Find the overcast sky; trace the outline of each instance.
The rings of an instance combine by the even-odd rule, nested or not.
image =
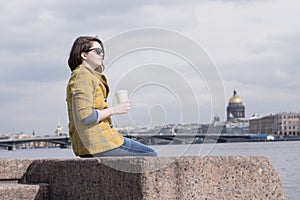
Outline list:
[[[105,41],[109,42],[114,36],[126,31],[146,27],[155,27],[175,31],[189,38],[201,46],[215,65],[224,85],[226,104],[231,96],[234,88],[243,100],[246,107],[246,117],[250,118],[253,113],[263,114],[282,112],[300,112],[300,28],[299,24],[300,14],[299,10],[300,4],[299,0],[238,0],[182,1],[176,0],[154,1],[130,1],[66,0],[62,1],[56,0],[49,1],[31,0],[0,1],[0,10],[1,14],[0,23],[1,27],[0,36],[0,92],[1,96],[0,103],[1,112],[0,117],[0,134],[23,132],[29,134],[34,130],[38,135],[54,134],[58,117],[66,132],[68,123],[65,96],[66,86],[70,73],[67,63],[68,54],[75,38],[80,35],[99,35]],[[132,99],[132,113],[130,117],[136,125],[147,126],[155,124],[159,121],[163,123],[195,122],[194,116],[185,116],[183,121],[180,113],[164,99],[173,99],[160,94],[158,102],[140,104],[141,100],[147,96],[138,94],[141,90],[135,87],[135,95]],[[212,114],[206,104],[209,100],[203,79],[196,80],[191,76],[191,82],[199,80],[199,88],[192,87],[198,98],[203,100],[199,106],[201,115],[200,122],[207,122],[211,120]],[[176,95],[180,97],[186,94],[178,91],[188,91],[183,84],[179,84],[179,90],[154,83],[151,87],[145,88],[144,93],[153,96],[169,91],[177,102]],[[134,63],[138,56],[133,54],[119,60],[114,65],[124,66],[150,64],[140,62]],[[160,52],[159,57],[163,57],[165,62],[161,63],[155,59],[155,65],[148,68],[155,71],[159,65],[165,66],[173,58]],[[193,98],[187,98],[179,104],[186,110],[193,110],[195,105]],[[167,73],[169,82],[176,78],[181,77],[185,72],[179,70],[177,74]],[[112,86],[116,85],[116,80],[120,80],[107,70],[108,79]],[[141,60],[155,57],[155,52],[144,52]],[[177,69],[184,68],[186,64],[176,57]],[[138,71],[140,77],[147,76],[148,72],[143,73]],[[150,112],[150,117],[146,115],[142,117],[146,112]],[[169,63],[166,69],[171,69]],[[120,46],[125,45],[120,41]]]

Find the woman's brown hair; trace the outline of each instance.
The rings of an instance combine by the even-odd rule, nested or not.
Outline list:
[[[84,52],[88,51],[91,47],[92,46],[91,42],[93,41],[98,42],[101,46],[104,53],[104,47],[102,42],[98,37],[88,36],[80,36],[75,40],[71,49],[68,61],[68,64],[71,70],[72,71],[76,69],[81,63],[82,65],[82,60],[81,53]]]

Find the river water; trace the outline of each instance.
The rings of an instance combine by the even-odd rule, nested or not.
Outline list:
[[[210,143],[206,144],[180,145],[157,145],[152,147],[157,150],[159,156],[233,156],[266,156],[270,161],[275,169],[279,173],[283,188],[285,199],[290,200],[296,200],[300,198],[300,141],[285,141],[283,142],[261,142],[239,143],[222,143],[214,144]],[[45,158],[76,158],[71,149],[66,149],[50,148],[48,149],[27,149],[11,151],[4,150],[0,150],[0,158],[26,158],[30,159]]]

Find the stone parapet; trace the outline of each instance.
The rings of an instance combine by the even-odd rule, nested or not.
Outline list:
[[[22,178],[28,169],[31,164],[35,160],[15,159],[0,159],[0,200],[33,200],[46,199],[49,197],[48,190],[48,184],[38,183],[40,184],[24,184],[20,183],[21,178]]]
[[[57,200],[62,199],[140,199],[148,200],[157,199],[284,199],[284,197],[279,176],[266,157],[259,157],[234,156],[226,157],[208,156],[206,157],[180,157],[176,158],[164,157],[126,157],[78,159],[59,159],[33,160],[24,172],[19,182],[25,184],[39,184],[44,183],[48,184],[49,190],[49,194],[48,198]],[[0,160],[0,166],[5,161]]]
[[[13,182],[7,183],[2,183],[4,182],[0,183],[0,199],[3,200],[38,200],[47,199],[49,198],[48,189],[48,184],[27,184],[11,183]]]
[[[0,181],[7,180],[19,180],[25,173],[29,166],[33,161],[34,160],[22,159],[0,159]]]

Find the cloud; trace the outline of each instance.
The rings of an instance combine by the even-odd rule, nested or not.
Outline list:
[[[21,132],[32,133],[33,130],[43,135],[49,134],[53,134],[57,124],[58,117],[60,117],[61,121],[65,128],[65,124],[67,124],[66,115],[65,91],[66,81],[56,82],[41,82],[39,83],[26,81],[28,82],[22,82],[12,83],[4,87],[0,87],[1,97],[0,105],[1,104],[2,115],[0,115],[1,127],[1,133],[14,132]]]
[[[202,46],[217,65],[224,83],[227,99],[232,95],[232,91],[235,87],[246,104],[246,110],[250,113],[263,113],[281,111],[297,111],[299,99],[299,40],[300,27],[298,25],[300,2],[295,0],[257,1],[244,0],[238,1],[226,0],[204,1],[184,1],[175,0],[143,2],[138,0],[119,2],[91,0],[85,1],[74,0],[58,1],[13,0],[0,2],[0,11],[3,16],[0,20],[1,29],[0,52],[0,78],[1,106],[2,112],[1,119],[0,134],[9,131],[22,131],[30,133],[35,129],[37,134],[52,133],[56,126],[57,117],[60,116],[65,129],[67,122],[65,99],[65,88],[70,72],[67,65],[68,54],[74,39],[80,35],[100,35],[105,41],[121,32],[139,27],[161,27],[180,32],[192,39]],[[209,92],[202,81],[197,80],[197,77],[188,75],[189,71],[181,70],[188,64],[179,62],[178,65],[166,64],[180,70],[180,73],[190,78],[190,84],[195,85],[200,82],[197,92],[197,98],[203,100],[200,106],[203,121],[210,121],[210,107],[204,109],[204,105],[210,104]],[[154,115],[165,112],[157,107],[152,109]],[[116,79],[113,75],[109,75],[112,88]],[[175,82],[176,76],[168,77],[169,82]],[[147,78],[147,74],[141,74],[141,78]],[[127,45],[125,40],[118,45]],[[180,91],[180,95],[186,95],[185,91]],[[128,60],[122,60],[125,67]],[[186,110],[193,110],[192,105]],[[168,97],[164,103],[168,104]],[[135,57],[126,59],[139,59]],[[175,116],[174,121],[179,120]]]

